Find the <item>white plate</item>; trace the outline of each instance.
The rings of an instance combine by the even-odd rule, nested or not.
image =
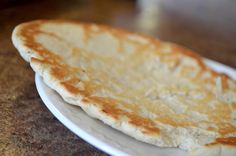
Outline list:
[[[138,141],[133,138],[126,135],[104,124],[100,121],[90,117],[83,111],[78,107],[67,104],[55,91],[46,86],[41,77],[36,74],[35,78],[36,86],[40,96],[45,104],[52,113],[68,128],[77,135],[96,147],[112,155],[123,156],[128,156],[132,155],[139,156],[143,156],[148,154],[150,156],[187,156],[186,152],[176,148],[161,148]],[[217,71],[226,73],[236,80],[236,71],[233,69],[222,64],[210,60],[206,60],[207,64]]]

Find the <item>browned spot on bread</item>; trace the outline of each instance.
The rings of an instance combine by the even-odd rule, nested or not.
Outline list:
[[[210,146],[220,144],[232,146],[236,146],[236,137],[227,137],[225,138],[217,138],[215,141],[215,142],[208,144],[205,146]]]
[[[213,127],[208,127],[207,130],[211,131],[215,131],[215,128]]]
[[[53,68],[52,66],[52,71],[51,72],[53,76],[60,80],[68,75],[68,71],[64,68],[56,66],[54,66]]]
[[[235,111],[236,109],[236,103],[232,103],[232,107]]]
[[[156,134],[154,133],[158,134],[160,131],[160,129],[156,127],[154,122],[151,120],[147,118],[144,118],[139,116],[134,113],[128,113],[128,115],[126,116],[128,116],[130,120],[129,122],[134,125],[142,127],[144,129],[143,132],[147,134]]]
[[[40,30],[40,26],[46,22],[47,21],[36,21],[29,24],[25,24],[24,26],[19,33],[20,33],[20,35],[24,37],[25,41],[25,46],[26,46],[31,49],[36,53],[37,53],[41,56],[43,56],[46,60],[51,62],[60,61],[61,59],[61,57],[52,52],[45,48],[40,43],[36,42],[34,37],[40,33],[47,33]]]
[[[235,125],[234,127],[232,124],[228,123],[225,124],[219,124],[218,126],[220,127],[219,132],[220,134],[224,135],[232,133],[235,133],[236,131]]]
[[[101,107],[103,112],[110,115],[114,118],[117,119],[123,115],[127,115],[127,111],[126,113],[125,111],[118,108],[117,106],[117,102],[111,98],[102,97],[98,97],[92,96],[94,97],[89,97],[89,101],[90,100],[95,103],[99,104]]]
[[[68,91],[73,94],[77,94],[82,92],[80,90],[69,83],[67,82],[61,82],[61,83],[67,90]]]
[[[147,118],[145,118],[135,114],[134,112],[128,112],[118,108],[117,103],[117,101],[111,98],[97,97],[93,96],[86,99],[86,101],[89,101],[95,104],[99,104],[103,112],[116,119],[118,119],[123,116],[125,116],[128,118],[128,122],[139,127],[141,127],[146,134],[154,134],[154,133],[158,134],[160,130],[156,127],[154,122],[151,120]]]

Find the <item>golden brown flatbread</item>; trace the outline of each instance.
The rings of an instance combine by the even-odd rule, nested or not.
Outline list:
[[[190,151],[190,155],[216,155],[236,155],[236,83],[226,75],[215,72],[205,65],[201,57],[189,50],[175,44],[164,42],[142,34],[128,32],[124,30],[117,29],[107,26],[59,20],[38,20],[18,25],[15,29],[12,36],[13,43],[23,58],[30,64],[34,71],[42,76],[46,84],[59,93],[64,100],[70,104],[80,106],[88,115],[101,120],[105,123],[141,141],[156,145],[162,147],[178,147],[182,149]]]

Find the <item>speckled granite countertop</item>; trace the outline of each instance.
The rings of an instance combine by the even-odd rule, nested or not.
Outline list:
[[[236,9],[233,1],[228,0],[224,1],[224,6],[222,9],[222,1],[218,0],[205,2],[201,0],[195,3],[188,2],[181,0],[176,5],[174,0],[161,1],[157,6],[158,10],[154,17],[141,12],[140,7],[137,7],[134,0],[113,1],[105,0],[94,0],[84,1],[78,0],[66,1],[60,0],[55,3],[51,0],[47,1],[27,1],[25,0],[16,4],[10,4],[17,1],[6,1],[0,2],[0,103],[0,155],[92,155],[107,155],[91,145],[87,143],[75,135],[59,122],[49,111],[43,103],[38,94],[35,86],[34,77],[34,73],[28,64],[19,55],[11,42],[11,32],[16,25],[22,22],[35,19],[50,18],[58,18],[75,19],[83,21],[90,21],[108,24],[137,31],[142,31],[157,36],[162,39],[178,43],[188,47],[198,52],[202,55],[236,68],[236,37],[235,33],[236,21]],[[219,8],[222,10],[218,13]]]
[[[0,52],[0,121],[0,155],[73,155],[106,155],[75,135],[65,127],[50,113],[41,100],[36,89],[34,79],[34,73],[31,69],[30,66],[25,63],[16,52],[16,50],[9,44],[10,40],[9,38],[0,43],[1,47]]]

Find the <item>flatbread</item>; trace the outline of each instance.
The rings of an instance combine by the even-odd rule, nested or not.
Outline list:
[[[236,82],[226,75],[218,73],[212,70],[203,63],[202,58],[192,51],[172,43],[168,43],[139,33],[133,33],[123,30],[101,25],[59,20],[38,20],[18,25],[14,30],[12,36],[13,43],[21,55],[31,66],[35,72],[42,76],[45,83],[50,87],[60,94],[63,99],[70,104],[79,106],[89,115],[100,120],[118,130],[141,141],[162,147],[178,147],[182,149],[190,151],[189,155],[219,155],[236,155]]]

